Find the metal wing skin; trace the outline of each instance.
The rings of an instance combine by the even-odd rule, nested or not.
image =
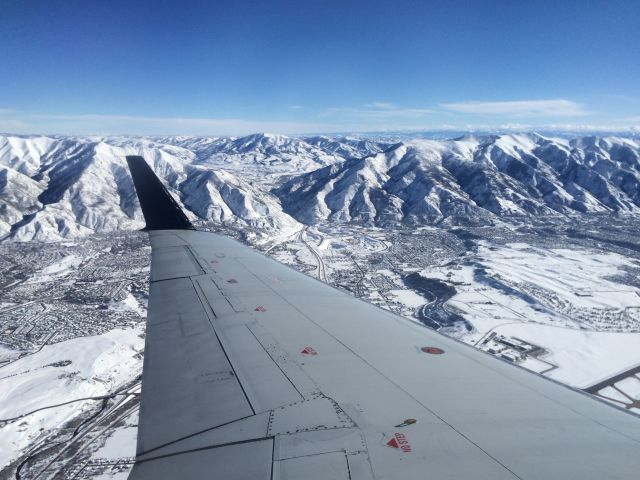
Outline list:
[[[320,479],[324,480],[423,479],[640,479],[640,418],[579,392],[517,367],[357,299],[284,266],[227,237],[191,230],[191,224],[175,229],[179,207],[164,199],[162,215],[155,211],[153,228],[148,226],[152,249],[150,289],[136,463],[129,479]],[[138,193],[145,168],[154,175],[141,157],[128,157]],[[169,196],[159,180],[154,188],[144,189],[143,211],[151,198]],[[436,354],[422,352],[424,346],[434,347]]]

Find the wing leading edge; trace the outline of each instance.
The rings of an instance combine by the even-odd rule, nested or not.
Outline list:
[[[129,478],[136,480],[173,478],[278,479],[547,479],[634,478],[640,470],[640,419],[578,392],[499,360],[348,295],[278,263],[229,238],[183,228],[150,230],[152,249],[151,278],[136,464]],[[445,353],[433,356],[420,350],[424,345],[441,349]],[[132,169],[136,190],[144,180]]]

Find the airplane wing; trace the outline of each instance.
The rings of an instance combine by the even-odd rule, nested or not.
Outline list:
[[[129,479],[288,479],[321,480],[420,479],[640,479],[640,418],[577,391],[515,366],[362,301],[285,266],[227,237],[195,230],[142,157],[127,157],[149,230],[152,249],[150,288],[136,462]]]

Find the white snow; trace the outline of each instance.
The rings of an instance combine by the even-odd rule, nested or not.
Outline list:
[[[616,383],[615,386],[633,398],[640,400],[640,379],[633,377],[629,377]]]
[[[591,212],[640,212],[628,188],[620,189],[613,179],[629,174],[639,179],[637,158],[640,147],[638,140],[609,137],[594,141],[578,138],[570,141],[527,134],[492,137],[465,137],[459,140],[408,140],[395,144],[381,141],[320,137],[298,138],[267,134],[255,134],[240,138],[226,137],[21,137],[0,134],[0,174],[8,180],[2,190],[4,205],[0,219],[0,234],[11,240],[55,240],[102,231],[139,228],[144,224],[123,157],[130,154],[143,155],[169,186],[171,193],[191,207],[186,214],[217,222],[222,221],[272,230],[295,228],[296,220],[311,224],[328,218],[338,221],[356,220],[384,224],[408,220],[423,225],[463,214],[473,220],[497,220],[496,214],[554,215],[584,210]],[[623,163],[615,158],[620,147],[629,150],[631,160]],[[604,173],[594,167],[592,158],[602,159],[598,166],[607,169]],[[52,166],[65,161],[64,175]],[[472,177],[471,183],[462,185],[457,179]],[[272,189],[284,180],[289,180],[273,194]],[[512,173],[531,169],[521,177]],[[492,179],[476,174],[478,168]],[[579,174],[586,167],[591,175]],[[364,159],[360,162],[346,162],[350,159]],[[42,177],[34,175],[39,171],[46,172]],[[282,207],[280,200],[291,203]]]
[[[79,266],[82,262],[82,258],[72,254],[64,257],[60,260],[42,269],[40,273],[51,277],[55,277],[64,275],[72,271]]]
[[[427,302],[424,297],[423,297],[412,290],[404,289],[394,289],[389,291],[389,293],[393,294],[401,304],[402,303],[410,308],[416,308],[426,304]]]
[[[484,257],[491,271],[515,283],[542,286],[564,301],[584,308],[624,308],[629,307],[640,308],[640,290],[631,286],[622,286],[605,278],[620,272],[619,268],[628,264],[629,259],[619,254],[594,252],[584,249],[553,249],[533,248],[529,246],[512,244],[493,251],[487,248],[480,249],[479,254]]]
[[[479,265],[434,267],[421,271],[421,275],[446,281],[455,285],[457,294],[446,304],[472,323],[474,331],[464,335],[463,340],[474,345],[491,333],[518,338],[543,348],[550,353],[537,359],[529,357],[521,365],[532,370],[573,386],[585,388],[640,364],[640,333],[626,333],[637,330],[640,311],[640,289],[611,280],[630,261],[620,254],[597,252],[585,248],[565,249],[551,249],[535,247],[522,243],[513,243],[495,248],[488,244],[481,244],[478,250]],[[482,282],[473,277],[477,267],[483,267],[488,278],[529,297],[529,301],[518,294],[512,294],[489,282]],[[557,369],[550,370],[546,362],[557,365]]]
[[[488,277],[529,296],[533,303],[519,295],[510,294],[491,284],[474,280],[474,266],[436,267],[420,272],[423,276],[453,282],[457,291],[456,295],[448,301],[448,305],[457,309],[473,324],[475,330],[464,339],[473,344],[497,326],[509,324],[532,323],[600,331],[626,331],[636,328],[640,319],[640,290],[635,287],[618,283],[609,278],[621,272],[620,268],[628,263],[628,259],[615,253],[604,253],[578,248],[571,250],[534,248],[525,244],[510,244],[496,249],[482,244],[478,251],[480,266],[486,270]]]
[[[9,348],[2,345],[0,345],[0,364],[5,361],[10,360],[17,356],[20,353],[15,350]]]
[[[544,362],[532,357],[527,357],[524,361],[517,363],[521,366],[537,373],[541,373],[550,368],[550,365]]]
[[[26,356],[0,369],[0,419],[7,419],[26,414],[40,408],[81,398],[106,395],[122,384],[131,380],[140,373],[142,366],[138,357],[143,348],[142,325],[127,330],[117,329],[99,336],[83,337],[47,346],[37,353]],[[18,456],[21,450],[32,444],[40,435],[60,427],[96,402],[85,401],[40,411],[26,416],[3,427],[0,437],[0,468]],[[57,367],[50,364],[66,360],[72,363]]]
[[[127,418],[123,425],[115,429],[107,439],[105,443],[91,455],[94,458],[116,459],[126,457],[136,457],[137,428],[138,418],[138,411],[136,410],[132,415]]]
[[[136,298],[129,292],[123,301],[115,302],[111,302],[109,305],[109,309],[116,311],[131,311],[136,313],[142,317],[146,316],[146,312],[144,308],[140,306],[140,305]]]
[[[628,398],[617,390],[612,387],[606,387],[598,392],[600,395],[609,399],[617,400],[625,404],[629,402]]]
[[[493,330],[499,334],[517,338],[544,348],[550,353],[542,358],[546,361],[558,365],[557,369],[550,371],[546,375],[559,381],[580,388],[585,388],[611,377],[640,363],[640,333],[591,332],[544,325],[515,323],[497,327]]]

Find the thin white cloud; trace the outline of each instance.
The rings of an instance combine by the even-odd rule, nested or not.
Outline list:
[[[28,130],[30,125],[18,119],[8,119],[0,117],[0,132],[9,133],[30,133]]]
[[[440,104],[441,108],[453,112],[474,115],[482,115],[516,117],[555,117],[582,116],[588,114],[583,105],[566,99],[550,99],[544,100],[505,101],[491,102],[478,102],[474,101],[454,103],[448,103]]]
[[[166,135],[233,136],[259,132],[276,132],[284,134],[326,133],[339,132],[448,131],[446,130],[483,131],[501,130],[508,131],[534,131],[538,130],[581,132],[640,132],[640,117],[633,116],[614,121],[577,124],[527,121],[527,122],[496,117],[494,122],[469,122],[466,117],[463,122],[443,122],[447,117],[427,109],[410,109],[383,102],[374,102],[360,108],[333,108],[321,113],[322,122],[274,122],[239,119],[226,119],[89,114],[81,115],[23,114],[4,108],[0,109],[0,132],[21,134],[132,135]]]
[[[159,117],[91,114],[75,115],[62,115],[38,114],[27,117],[35,122],[32,127],[52,133],[93,133],[116,134],[124,133],[147,134],[237,135],[257,132],[272,131],[287,133],[306,133],[332,129],[330,125],[310,123],[257,121],[241,119],[226,119],[171,117]]]
[[[364,107],[374,109],[395,109],[398,107],[397,106],[391,103],[385,102],[372,102],[364,105]]]
[[[16,116],[14,110],[10,108],[0,108],[0,132],[19,132],[24,131],[29,126],[24,121]]]
[[[487,131],[530,132],[542,131],[549,132],[576,133],[595,133],[599,132],[608,133],[634,133],[640,130],[640,125],[632,125],[619,123],[585,124],[533,124],[511,123],[506,123],[498,125],[466,125],[464,128],[468,130]]]
[[[593,132],[624,133],[640,132],[640,125],[629,125],[612,123],[610,124],[552,124],[541,126],[532,127],[528,130],[543,130],[563,132],[575,132],[586,133]]]
[[[597,96],[609,100],[613,100],[625,103],[631,103],[636,105],[640,104],[640,99],[632,96],[616,94],[601,94]]]
[[[381,120],[417,118],[426,116],[435,112],[430,109],[401,107],[391,103],[383,102],[372,102],[363,105],[362,107],[336,107],[328,108],[319,115],[322,117],[333,117],[337,116],[344,117],[354,117],[360,119]]]

